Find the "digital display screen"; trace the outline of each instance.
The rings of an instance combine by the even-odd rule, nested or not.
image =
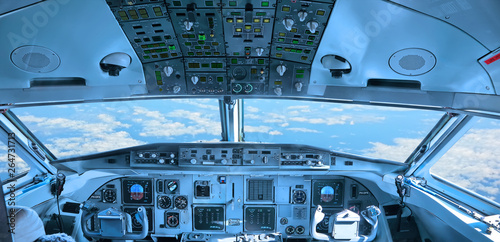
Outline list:
[[[151,180],[141,179],[127,179],[122,181],[123,202],[127,204],[152,204],[152,189],[153,189]]]
[[[274,231],[276,222],[276,211],[275,207],[267,206],[246,206],[244,210],[244,225],[245,231]]]
[[[313,201],[314,205],[321,205],[325,207],[335,207],[343,205],[343,184],[342,180],[313,180]]]
[[[225,227],[225,210],[224,206],[195,206],[193,210],[194,210],[194,226],[195,230],[210,230],[223,231]]]

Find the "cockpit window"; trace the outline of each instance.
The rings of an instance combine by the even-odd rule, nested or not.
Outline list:
[[[308,101],[290,100],[252,100],[245,100],[244,113],[244,121],[245,141],[280,143],[293,143],[310,145],[325,148],[330,150],[383,159],[404,162],[422,140],[433,127],[443,114],[442,112],[362,105],[340,104]]]
[[[111,150],[145,144],[165,142],[188,142],[221,141],[221,129],[218,99],[171,99],[169,100],[142,100],[115,102],[93,103],[50,106],[17,108],[12,110],[18,117],[56,157],[63,158]]]
[[[0,142],[0,179],[4,182],[7,180],[15,179],[22,175],[27,173],[30,169],[30,166],[21,158],[17,155],[16,150],[22,148],[12,140],[8,140],[4,142]]]
[[[455,143],[439,161],[430,169],[431,173],[462,187],[477,193],[496,202],[500,202],[500,166],[499,158],[500,156],[500,120],[484,118],[477,118],[477,121],[471,129]]]

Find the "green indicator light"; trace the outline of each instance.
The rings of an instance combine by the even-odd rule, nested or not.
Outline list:
[[[283,48],[281,47],[276,47],[277,52],[278,51],[282,51]]]
[[[292,49],[289,51],[293,52],[296,52],[296,49]]]
[[[239,52],[233,52],[233,55],[238,56],[239,56]]]
[[[160,43],[159,46],[166,46],[166,44],[164,43]]]
[[[153,9],[155,13],[156,16],[162,16],[163,15],[160,7],[154,7]]]
[[[195,49],[201,49],[201,46],[195,46]]]
[[[157,76],[161,76],[161,71],[155,71],[155,75]]]
[[[173,5],[176,6],[181,6],[181,1],[173,1]]]
[[[194,52],[188,52],[188,56],[194,56]]]
[[[144,59],[150,59],[150,57],[148,56],[143,56]]]
[[[152,52],[149,50],[145,50],[144,53],[146,54],[150,54]]]
[[[203,45],[205,44],[205,41],[200,40],[199,42],[198,40],[198,44]]]
[[[239,12],[231,12],[231,15],[235,16],[239,16],[242,14]]]
[[[169,50],[167,48],[163,48],[162,50],[161,48],[161,52],[167,52]],[[175,50],[175,45],[174,48]]]
[[[312,33],[308,30],[306,30],[305,32],[306,34],[310,34]]]
[[[309,36],[308,39],[311,40],[315,40],[315,36]]]
[[[296,52],[298,53],[302,53],[302,49],[297,49]]]
[[[265,62],[265,60],[263,59],[258,59],[258,64],[264,64]]]
[[[305,76],[302,74],[296,74],[296,78],[302,78]]]
[[[211,52],[205,52],[205,55],[210,56],[211,54]]]
[[[237,59],[231,59],[231,63],[233,64],[237,64]]]
[[[199,38],[197,39],[202,40],[206,40],[206,35],[204,34],[199,34]]]
[[[175,45],[170,45],[169,48],[169,50],[176,50],[176,49]]]
[[[313,42],[311,41],[307,41],[306,44],[309,45],[313,45]]]
[[[223,82],[224,80],[224,78],[222,77],[217,77],[217,82]]]
[[[195,38],[195,35],[193,34],[188,34],[188,38]]]
[[[284,38],[279,38],[278,41],[280,42],[284,42]]]
[[[302,69],[298,69],[297,68],[296,73],[303,73],[306,72]]]
[[[187,46],[191,46],[192,45],[191,42],[185,42],[186,47]]]
[[[261,1],[261,6],[264,7],[268,7],[269,6],[269,2],[265,1],[263,1],[262,3]]]
[[[208,68],[211,66],[207,63],[203,63],[202,66],[202,68]]]
[[[245,51],[250,51],[251,49],[251,47],[245,47]]]
[[[213,6],[213,1],[205,1],[205,5],[208,6]]]
[[[293,45],[294,44],[298,44],[300,42],[297,40],[292,40]]]
[[[153,44],[149,44],[148,47],[149,48],[153,48],[155,46]]]
[[[229,6],[236,6],[237,5],[236,1],[230,1],[229,4]]]
[[[226,21],[228,23],[233,23],[234,19],[232,18],[227,18]]]
[[[257,11],[256,16],[266,16],[266,12],[258,12]]]

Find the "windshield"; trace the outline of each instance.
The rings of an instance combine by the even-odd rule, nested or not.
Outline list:
[[[19,118],[46,146],[57,158],[64,158],[145,144],[165,142],[219,142],[221,138],[221,126],[218,99],[171,99],[167,100],[143,100],[18,108],[13,111]],[[442,116],[442,112],[371,106],[294,100],[260,99],[244,99],[244,125],[245,141],[254,142],[302,144],[316,146],[334,151],[404,162],[411,153]]]
[[[252,141],[278,143],[290,143],[303,144],[321,147],[326,149],[377,158],[404,162],[412,152],[442,116],[442,112],[362,105],[342,104],[294,100],[252,100],[245,100],[244,113],[244,128],[246,141]]]
[[[36,107],[17,108],[12,110],[18,117],[56,157],[61,158],[106,151],[138,145],[163,142],[195,142],[206,141],[215,142],[221,140],[221,127],[218,103],[217,99],[172,99],[168,100],[141,100],[117,102],[92,103]]]

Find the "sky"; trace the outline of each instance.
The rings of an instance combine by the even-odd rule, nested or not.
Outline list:
[[[221,130],[217,99],[171,99],[169,100],[145,100],[129,102],[114,102],[79,104],[13,109],[14,112],[56,157],[63,158],[151,143],[167,142],[218,142],[221,138]],[[359,105],[339,104],[296,100],[256,99],[244,100],[244,121],[245,141],[250,142],[305,144],[347,153],[402,162],[406,159],[441,117],[442,112]],[[431,171],[436,174],[494,200],[500,201],[500,163],[496,162],[495,157],[500,157],[500,151],[494,147],[499,147],[500,123],[480,120],[478,126],[469,131],[459,143]],[[0,175],[5,174],[5,165],[0,164]],[[0,157],[6,157],[5,149],[0,148]]]

